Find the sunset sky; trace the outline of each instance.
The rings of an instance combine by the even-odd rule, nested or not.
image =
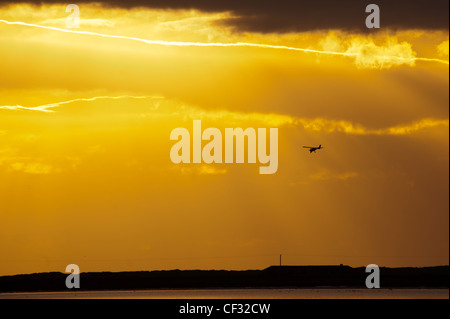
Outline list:
[[[378,30],[365,29],[365,1],[348,0],[348,6],[337,6],[338,1],[296,1],[272,4],[261,1],[222,1],[219,6],[207,1],[113,1],[108,4],[79,1],[81,28],[68,29],[66,4],[56,1],[0,2],[0,275],[56,271],[63,272],[68,264],[78,264],[81,271],[125,271],[175,269],[261,269],[278,263],[282,253],[284,265],[346,264],[353,266],[425,266],[448,265],[449,256],[449,61],[448,1],[398,1],[398,7],[381,0],[382,27]],[[193,120],[202,120],[203,128],[279,128],[279,169],[275,175],[259,175],[259,164],[175,164],[170,159],[170,132],[179,126],[192,130]],[[302,146],[325,146],[324,150],[312,155]],[[410,3],[412,8],[402,11],[401,6]]]

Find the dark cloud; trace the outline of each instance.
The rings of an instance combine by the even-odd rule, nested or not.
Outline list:
[[[306,0],[272,1],[264,0],[125,0],[102,1],[73,0],[73,2],[80,5],[91,2],[101,2],[108,6],[128,8],[139,7],[180,9],[197,9],[210,12],[232,11],[237,17],[226,22],[242,31],[272,32],[307,31],[329,29],[337,29],[367,31],[365,27],[365,19],[367,15],[364,10],[368,4],[375,3],[379,5],[381,9],[382,28],[401,29],[443,29],[448,30],[449,24],[449,0],[443,0]],[[36,4],[49,3],[69,3],[65,1],[35,1],[31,0],[23,2]],[[10,1],[0,0],[0,3],[17,3],[17,1]]]

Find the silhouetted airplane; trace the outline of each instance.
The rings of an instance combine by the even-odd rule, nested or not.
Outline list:
[[[316,153],[317,150],[319,150],[323,149],[322,145],[319,145],[319,147],[309,147],[305,146],[303,147],[309,149],[310,153],[314,153],[312,152]]]

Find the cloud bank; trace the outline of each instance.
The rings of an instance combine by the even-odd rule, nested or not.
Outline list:
[[[223,22],[241,31],[245,31],[269,33],[276,32],[299,32],[335,29],[368,32],[365,26],[365,8],[371,1],[351,0],[336,1],[332,0],[275,1],[263,0],[252,0],[248,1],[236,0],[221,1],[199,0],[128,0],[98,1],[80,0],[76,3],[80,5],[99,2],[108,7],[135,8],[143,7],[161,9],[194,9],[207,12],[233,12],[233,17]],[[448,30],[449,22],[448,16],[449,6],[448,0],[435,0],[431,2],[424,0],[379,0],[375,2],[380,6],[382,14],[382,27],[394,29],[419,29]],[[38,5],[56,3],[67,4],[62,1],[46,1],[31,0],[22,2]],[[6,5],[19,2],[7,0],[0,0],[0,4]]]

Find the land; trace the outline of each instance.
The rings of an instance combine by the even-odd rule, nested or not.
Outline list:
[[[185,270],[126,272],[114,273],[110,272],[92,273],[81,273],[80,277],[81,283],[81,291],[128,290],[177,289],[203,289],[276,288],[366,288],[365,284],[368,274],[363,267],[357,268],[340,265],[342,266],[273,266],[263,270],[234,271],[216,270],[209,271],[199,270]],[[413,268],[380,268],[381,288],[449,288],[449,266],[439,266],[437,267]],[[65,284],[68,274],[54,272],[24,275],[6,276],[0,277],[0,293],[15,292],[46,292],[67,291]]]

